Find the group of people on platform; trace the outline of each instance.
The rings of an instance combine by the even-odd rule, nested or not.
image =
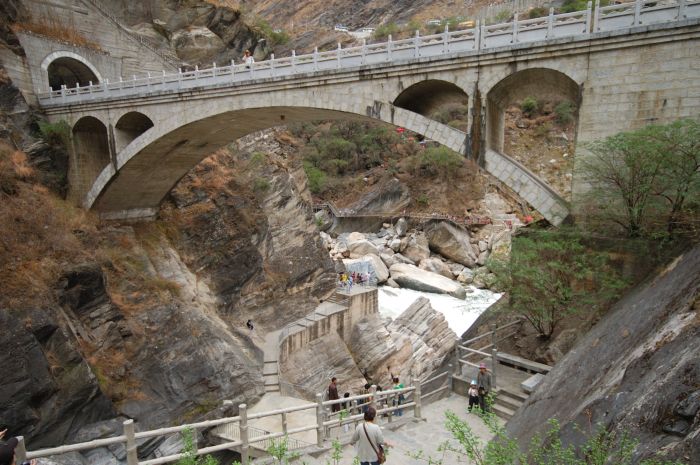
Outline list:
[[[472,380],[468,392],[469,402],[468,411],[471,413],[474,407],[477,406],[484,412],[488,412],[488,398],[492,388],[492,378],[485,364],[481,363],[479,367],[479,371],[476,379]]]
[[[353,271],[352,273],[346,272],[339,273],[339,278],[338,287],[350,290],[352,289],[353,284],[368,284],[370,280],[370,273],[365,273],[357,272]]]

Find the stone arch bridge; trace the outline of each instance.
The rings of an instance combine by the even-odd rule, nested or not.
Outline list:
[[[43,80],[52,84],[48,92],[38,92],[39,101],[52,121],[65,120],[70,124],[72,137],[70,179],[72,197],[85,207],[94,209],[107,218],[151,217],[172,187],[200,160],[235,139],[261,129],[300,121],[343,119],[371,120],[407,128],[474,159],[488,172],[506,184],[554,224],[560,224],[570,213],[569,203],[528,169],[504,153],[504,109],[509,103],[531,95],[554,95],[577,103],[577,144],[653,122],[697,115],[700,111],[700,2],[696,0],[650,6],[640,1],[569,14],[505,24],[396,41],[260,62],[249,68],[236,64],[186,72],[157,74],[109,81],[89,72],[94,67],[85,59],[71,69],[69,54],[54,52],[63,73]],[[428,118],[443,102],[462,102],[469,106],[468,134]],[[43,60],[42,68],[51,69],[52,60]]]

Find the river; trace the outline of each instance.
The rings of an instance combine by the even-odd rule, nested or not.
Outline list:
[[[450,328],[460,337],[486,309],[500,298],[501,294],[484,289],[479,289],[469,286],[467,297],[463,300],[448,295],[424,292],[401,288],[394,288],[386,286],[379,286],[378,291],[379,314],[386,317],[396,318],[419,297],[425,297],[429,299],[432,307],[444,315]]]

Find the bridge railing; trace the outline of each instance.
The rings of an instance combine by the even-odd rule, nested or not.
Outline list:
[[[477,23],[475,28],[451,31],[447,28],[441,33],[421,37],[417,31],[415,37],[394,41],[390,35],[388,41],[347,48],[338,47],[334,50],[295,55],[279,59],[272,55],[270,59],[249,65],[232,63],[221,67],[214,65],[208,68],[157,74],[103,82],[43,92],[36,91],[41,105],[63,105],[85,101],[94,98],[114,98],[131,96],[153,91],[174,91],[199,87],[229,85],[264,78],[274,78],[404,60],[439,56],[457,52],[475,52],[491,48],[564,37],[587,36],[592,33],[623,29],[646,24],[678,21],[690,18],[700,18],[700,0],[677,0],[660,4],[653,0],[637,0],[633,2],[601,7],[597,0],[594,9],[589,1],[587,10],[555,15],[551,8],[548,17],[522,20],[516,15],[512,22],[490,25]]]
[[[391,421],[394,411],[401,409],[412,409],[416,418],[421,418],[421,386],[417,385],[397,390],[377,391],[373,388],[370,393],[337,400],[323,401],[322,394],[316,394],[316,402],[292,407],[257,413],[248,413],[247,404],[240,404],[238,416],[181,425],[140,432],[136,432],[133,419],[123,422],[123,434],[107,438],[27,452],[24,438],[20,436],[16,452],[17,461],[21,463],[28,459],[41,458],[73,452],[77,452],[121,444],[126,447],[126,465],[157,465],[175,462],[183,457],[183,452],[146,460],[139,460],[138,453],[139,440],[180,433],[186,430],[195,431],[195,439],[197,430],[211,430],[211,433],[224,442],[216,445],[200,448],[195,444],[195,452],[198,456],[231,449],[240,451],[243,465],[248,465],[250,448],[265,450],[277,439],[287,438],[288,447],[301,448],[312,444],[299,440],[290,438],[291,435],[315,430],[317,438],[316,447],[322,447],[325,440],[329,439],[330,428],[362,420],[362,414],[359,408],[352,410],[348,416],[343,418],[332,418],[329,413],[333,405],[346,402],[350,405],[372,405],[377,408],[378,418],[385,413]],[[292,429],[288,427],[287,418],[289,414],[307,410],[315,410],[316,420],[306,425]],[[281,415],[281,431],[273,432],[251,427],[248,421]],[[399,406],[390,402],[400,394],[411,395],[414,399]]]

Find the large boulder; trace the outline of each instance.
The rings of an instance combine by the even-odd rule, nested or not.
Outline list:
[[[358,258],[370,254],[378,255],[379,251],[375,245],[371,242],[367,240],[358,240],[360,241],[352,242],[348,241],[348,249],[350,253],[350,258]]]
[[[431,250],[445,257],[469,267],[475,266],[478,256],[471,243],[469,233],[463,228],[457,226],[449,222],[440,221],[428,224],[425,228],[425,233]]]
[[[439,274],[423,270],[413,265],[397,263],[391,266],[390,270],[391,278],[401,286],[407,288],[420,291],[447,294],[463,300],[466,296],[466,292],[464,288],[456,282]]]
[[[407,234],[408,224],[406,219],[402,217],[397,222],[395,228],[396,233],[399,237],[403,237]]]
[[[194,63],[202,61],[211,57],[224,47],[224,44],[220,37],[206,27],[200,27],[193,26],[179,30],[172,35],[172,42],[175,47],[178,57],[183,60]]]
[[[448,266],[438,258],[428,258],[420,261],[419,268],[421,269],[442,275],[450,279],[455,278],[452,272]]]
[[[389,277],[389,273],[388,269],[380,257],[374,254],[369,254],[357,259],[344,259],[343,262],[349,272],[356,271],[364,273],[368,271],[375,276],[379,284],[384,283]]]
[[[429,258],[430,252],[429,242],[425,235],[421,232],[416,232],[413,236],[409,238],[404,249],[400,252],[405,256],[414,262],[417,263],[424,259]]]

